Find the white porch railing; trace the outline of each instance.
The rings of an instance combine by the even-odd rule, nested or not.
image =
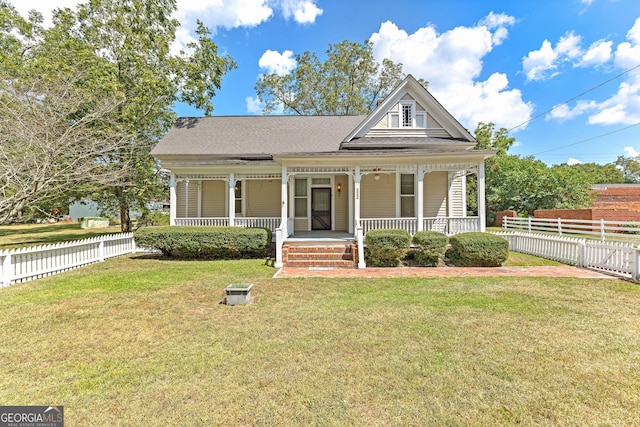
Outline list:
[[[176,226],[229,226],[229,217],[219,217],[215,218],[211,218],[176,218],[175,221]]]
[[[252,227],[267,228],[274,232],[279,226],[281,221],[281,217],[234,217],[234,225],[241,227]],[[202,218],[176,218],[175,222],[177,226],[229,226],[229,217],[216,217],[206,218]]]
[[[276,259],[274,265],[275,268],[281,268],[284,266],[283,259],[283,247],[284,243],[289,236],[293,234],[293,228],[294,222],[293,218],[288,218],[286,228],[284,223],[282,221],[280,224],[274,231],[275,237],[275,243]]]
[[[449,235],[458,234],[464,232],[481,231],[479,217],[433,217],[423,219],[423,230],[428,231],[438,231]],[[417,218],[370,218],[368,219],[361,219],[360,221],[364,234],[373,229],[382,229],[397,228],[404,229],[413,235],[417,232]]]
[[[595,268],[613,272],[627,274],[636,280],[640,278],[640,265],[639,261],[640,249],[634,244],[630,242],[614,242],[563,236],[539,233],[519,232],[497,232],[496,234],[503,237],[509,241],[510,250],[546,258],[581,267]]]
[[[369,218],[367,219],[360,219],[360,225],[363,231],[363,235],[366,235],[370,230],[377,229],[404,229],[412,235],[416,233],[417,229],[417,218]]]
[[[136,248],[132,233],[117,234],[101,236],[83,240],[56,244],[6,250],[0,250],[0,288],[39,278],[49,276],[114,257],[135,252]]]

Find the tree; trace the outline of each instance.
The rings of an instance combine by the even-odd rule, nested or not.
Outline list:
[[[623,183],[625,182],[625,178],[621,169],[617,167],[614,163],[610,163],[602,165],[591,163],[569,165],[567,164],[555,165],[551,168],[554,170],[565,170],[571,173],[582,176],[584,180],[590,184],[606,184]]]
[[[513,210],[521,214],[532,215],[536,209],[551,209],[580,208],[589,204],[592,198],[590,188],[597,174],[595,168],[591,170],[586,167],[576,168],[572,166],[550,167],[531,156],[508,155],[508,151],[516,139],[509,136],[505,128],[496,130],[494,124],[480,122],[474,134],[478,143],[475,149],[491,149],[497,151],[496,155],[485,162],[486,198],[487,217],[492,218],[498,211]],[[477,214],[477,183],[471,175],[467,181],[469,206],[472,213]]]
[[[629,157],[619,156],[614,163],[616,167],[620,170],[626,183],[640,183],[640,156],[636,157]]]
[[[264,104],[263,114],[269,114],[281,105],[285,114],[310,115],[352,115],[367,114],[375,108],[378,100],[382,99],[401,82],[404,77],[401,64],[396,64],[386,58],[381,65],[374,60],[371,42],[359,43],[346,41],[330,46],[326,52],[327,59],[323,62],[313,53],[308,51],[301,55],[295,55],[297,66],[286,75],[270,74],[261,75],[255,87],[258,97]]]
[[[180,22],[170,17],[176,10],[176,0],[91,0],[75,9],[59,9],[54,11],[53,28],[40,31],[42,38],[30,48],[30,54],[21,56],[20,66],[31,79],[38,74],[43,79],[55,82],[59,74],[80,69],[82,78],[75,80],[75,90],[93,96],[116,96],[119,100],[108,113],[110,126],[104,132],[125,132],[129,138],[128,144],[102,158],[109,170],[129,169],[128,173],[120,174],[117,182],[102,182],[95,190],[102,195],[99,202],[118,206],[123,231],[131,231],[129,208],[144,209],[145,202],[154,197],[164,197],[162,181],[159,177],[157,163],[149,153],[151,149],[175,121],[174,102],[185,102],[209,114],[213,111],[212,97],[221,86],[222,77],[236,66],[229,56],[220,56],[207,28],[199,21],[197,32],[198,40],[188,45],[186,50],[175,56],[169,52]]]
[[[112,185],[131,171],[129,162],[124,162],[116,169],[109,167],[108,158],[129,145],[130,135],[116,131],[117,127],[111,120],[113,111],[123,101],[115,97],[108,98],[104,97],[91,98],[76,90],[77,80],[59,80],[54,83],[32,79],[28,86],[17,80],[0,79],[0,108],[2,115],[0,122],[0,223],[19,217],[23,209],[69,193],[72,188],[94,185]]]

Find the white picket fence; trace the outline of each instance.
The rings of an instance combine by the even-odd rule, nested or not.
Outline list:
[[[56,244],[6,250],[0,250],[0,288],[23,282],[60,273],[90,264],[103,261],[107,259],[135,252],[136,248],[132,232],[119,234],[107,235],[81,240]]]
[[[635,280],[640,279],[640,248],[632,242],[613,242],[538,233],[520,232],[497,232],[496,234],[503,237],[509,241],[510,250],[554,260],[580,267],[593,268],[628,275]]]
[[[556,234],[561,236],[566,235],[596,236],[603,240],[614,240],[626,237],[633,237],[640,233],[640,222],[626,221],[607,221],[603,219],[597,220],[588,220],[553,218],[536,218],[532,217],[522,218],[503,217],[502,229],[506,231],[521,231],[547,233]]]

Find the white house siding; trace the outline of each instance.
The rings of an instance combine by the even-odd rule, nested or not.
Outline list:
[[[202,198],[202,217],[226,217],[226,205],[225,201],[227,196],[227,182],[220,180],[213,181],[209,180],[207,181],[203,181]]]
[[[379,181],[375,179],[373,174],[363,175],[361,182],[361,218],[391,218],[396,217],[396,174],[391,174],[381,173]]]
[[[425,174],[424,182],[424,190],[425,194],[424,199],[424,217],[447,217],[448,176],[448,172],[433,172]]]
[[[201,182],[193,180],[189,181],[178,181],[176,185],[177,207],[176,214],[178,218],[201,217],[200,213],[198,209],[199,189]]]
[[[279,217],[281,214],[281,190],[280,179],[276,180],[248,180],[243,182],[245,191],[244,200],[246,211],[244,216],[251,217]]]
[[[451,211],[449,216],[456,217],[461,217],[466,216],[466,200],[465,193],[466,189],[465,176],[459,176],[453,179],[451,185],[449,202],[451,207]]]
[[[348,226],[349,186],[348,182],[349,182],[348,176],[344,175],[337,175],[335,178],[334,194],[335,220],[334,229],[337,231],[348,231]],[[337,185],[341,185],[341,191],[337,192]]]

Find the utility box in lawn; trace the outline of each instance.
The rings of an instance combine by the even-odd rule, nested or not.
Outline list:
[[[248,303],[250,299],[250,294],[253,284],[230,284],[225,288],[226,298],[226,305],[240,305]]]

